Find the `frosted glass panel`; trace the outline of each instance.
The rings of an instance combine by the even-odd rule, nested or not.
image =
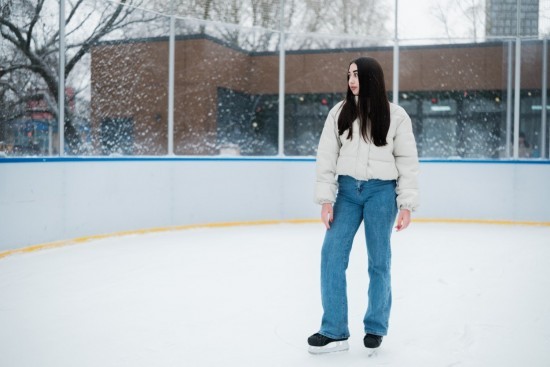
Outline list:
[[[78,118],[81,123],[80,133],[82,148],[79,154],[108,155],[163,155],[167,153],[168,68],[168,18],[154,13],[135,8],[123,7],[129,12],[123,26],[109,35],[105,40],[94,44],[90,57],[82,60],[80,68],[81,72],[71,79],[81,91],[83,105],[87,105],[89,109],[79,110]],[[113,2],[88,0],[90,7],[95,4],[93,16],[99,17],[104,9],[98,3],[104,3],[104,8],[112,7]]]
[[[57,0],[45,0],[36,23],[32,22],[35,6],[31,4],[27,6],[16,6],[16,2],[1,2],[0,9],[1,24],[0,49],[0,156],[46,156],[59,154],[58,113],[57,109],[59,85],[58,73],[59,67],[58,38],[59,30]]]
[[[323,123],[330,108],[343,98],[346,88],[346,70],[351,60],[360,56],[375,56],[383,66],[389,100],[396,98],[411,116],[421,158],[513,159],[514,116],[519,116],[520,158],[548,158],[550,154],[550,124],[548,120],[548,72],[544,75],[543,66],[549,62],[543,46],[550,34],[548,0],[522,0],[519,9],[516,1],[496,0],[434,0],[400,1],[389,0],[309,1],[155,1],[65,0],[65,84],[60,86],[59,67],[60,30],[59,25],[59,0],[45,0],[40,8],[33,2],[6,2],[0,8],[0,157],[65,155],[100,156],[167,155],[170,137],[176,155],[243,156],[270,156],[282,153],[289,156],[314,156]],[[173,90],[169,86],[170,40],[171,23],[175,41]],[[64,128],[59,132],[59,90],[65,99]],[[515,66],[521,62],[520,85],[516,86]],[[280,60],[281,30],[284,34],[284,60]],[[284,78],[284,99],[279,94],[280,78]],[[519,60],[515,60],[517,39],[521,42]],[[174,109],[169,112],[169,96],[174,95]],[[514,112],[516,90],[519,96],[519,110]],[[61,134],[64,142],[64,152],[58,151]],[[398,81],[392,72],[398,59]],[[279,120],[280,97],[285,113]],[[285,62],[284,75],[279,74],[281,61]],[[284,137],[280,137],[280,120],[284,125]],[[279,152],[279,138],[283,138],[283,152]],[[170,114],[173,113],[173,128],[169,131]],[[397,81],[399,91],[392,90]]]
[[[175,73],[174,148],[176,155],[276,155],[278,147],[278,80],[279,58],[278,49],[279,37],[276,33],[259,30],[218,25],[191,24],[184,20],[176,21],[178,30],[188,26],[189,35],[184,34],[177,37],[175,49]],[[194,34],[197,29],[204,31],[204,34]]]

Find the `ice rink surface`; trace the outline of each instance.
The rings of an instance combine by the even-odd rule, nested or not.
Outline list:
[[[0,366],[10,367],[207,366],[267,367],[379,366],[435,367],[452,366],[515,366],[550,367],[550,227],[427,223],[417,222],[408,229],[393,236],[393,306],[389,334],[376,354],[369,358],[362,344],[362,320],[367,302],[366,254],[362,226],[356,238],[348,271],[348,290],[351,337],[350,351],[314,357],[307,352],[307,337],[318,330],[321,314],[319,287],[320,251],[324,230],[321,224],[286,224],[196,229],[108,238],[77,245],[0,258]]]

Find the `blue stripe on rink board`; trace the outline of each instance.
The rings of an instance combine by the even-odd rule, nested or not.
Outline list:
[[[5,163],[29,163],[74,162],[148,162],[146,161],[155,162],[190,161],[206,162],[213,161],[218,162],[222,161],[263,162],[314,162],[316,158],[310,157],[235,157],[207,156],[195,157],[189,156],[173,157],[169,156],[147,157],[100,157],[94,156],[92,157],[26,157],[0,158],[0,164]]]
[[[0,164],[21,163],[52,163],[75,162],[171,162],[184,161],[207,162],[306,162],[315,162],[315,157],[279,157],[281,156],[267,157],[254,156],[246,157],[200,156],[151,156],[129,157],[111,157],[91,156],[89,157],[79,156],[76,157],[0,157]],[[480,159],[450,159],[420,158],[421,163],[475,164],[507,164],[550,165],[550,160],[534,159],[526,159],[516,160],[508,159],[502,160]]]

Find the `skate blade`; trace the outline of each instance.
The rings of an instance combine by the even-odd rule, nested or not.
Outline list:
[[[345,341],[338,341],[332,342],[323,347],[310,346],[308,350],[310,354],[321,354],[338,352],[345,351],[349,349],[349,344],[347,340],[343,340]]]
[[[378,348],[366,348],[367,352],[367,355],[369,358],[375,356],[377,354]]]

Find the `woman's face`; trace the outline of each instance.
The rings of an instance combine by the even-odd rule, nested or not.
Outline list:
[[[355,96],[359,95],[359,84],[357,66],[355,63],[352,63],[349,68],[348,73],[348,85],[352,92]]]

